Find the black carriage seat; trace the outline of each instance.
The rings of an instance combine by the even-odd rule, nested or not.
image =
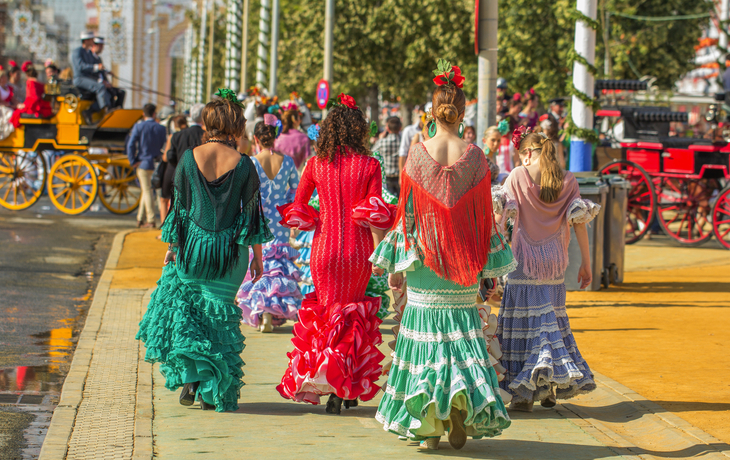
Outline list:
[[[93,92],[85,90],[64,82],[65,83],[61,83],[61,94],[65,95],[70,93],[75,95],[81,100],[89,100],[93,101],[96,100],[96,94]]]
[[[668,148],[687,149],[692,145],[712,145],[712,141],[709,139],[699,138],[677,137],[660,137],[659,141],[663,144],[664,148]]]
[[[48,121],[50,124],[50,118],[41,118],[34,114],[24,113],[23,113],[19,115],[21,119],[40,119]]]

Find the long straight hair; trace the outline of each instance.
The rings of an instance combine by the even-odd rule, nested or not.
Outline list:
[[[521,142],[520,154],[524,155],[527,150],[540,150],[540,155],[539,153],[541,178],[540,183],[541,188],[540,193],[540,199],[546,203],[552,203],[558,199],[563,188],[563,180],[564,176],[563,171],[558,162],[556,149],[552,141],[547,138],[535,133],[531,133]]]

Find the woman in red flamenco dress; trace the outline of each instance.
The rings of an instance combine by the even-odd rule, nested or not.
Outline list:
[[[50,118],[52,115],[52,109],[50,103],[43,98],[44,94],[44,84],[37,80],[38,73],[29,60],[22,64],[21,68],[27,77],[26,88],[26,97],[24,102],[18,105],[10,120],[11,124],[17,129],[20,125],[20,120],[21,114],[31,114],[38,118]]]
[[[391,226],[396,208],[382,201],[382,176],[378,160],[371,156],[366,144],[369,129],[365,118],[352,97],[340,94],[321,126],[315,157],[307,162],[294,203],[278,208],[284,225],[306,231],[315,230],[310,267],[316,292],[306,295],[299,313],[299,322],[294,326],[293,351],[287,355],[290,359],[289,365],[277,389],[284,398],[319,405],[321,395],[330,395],[325,412],[339,414],[344,399],[346,408],[357,405],[357,398],[366,401],[372,399],[380,388],[375,382],[383,372],[380,363],[384,357],[377,347],[382,341],[379,326],[381,321],[377,316],[381,299],[364,296],[373,269],[369,256]],[[320,198],[320,214],[307,203],[316,187]]]

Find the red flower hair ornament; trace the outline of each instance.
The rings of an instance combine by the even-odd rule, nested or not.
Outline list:
[[[22,64],[21,69],[23,72],[27,72],[30,67],[32,66],[32,62],[30,61],[26,61]]]
[[[15,60],[9,60],[8,63],[12,71],[12,68],[17,68],[18,66]]]
[[[436,76],[433,80],[437,86],[449,86],[453,85],[459,88],[462,88],[466,78],[462,76],[460,68],[456,66],[452,66],[450,62],[440,58],[437,62],[437,70],[432,71]]]
[[[517,128],[513,131],[512,138],[512,142],[516,150],[519,151],[521,142],[528,134],[532,133],[532,128],[527,128],[523,125]]]
[[[334,100],[330,100],[329,105],[328,103],[328,108],[339,106],[343,106],[352,109],[357,110],[360,108],[356,104],[355,100],[352,96],[344,94],[345,93],[340,93]]]

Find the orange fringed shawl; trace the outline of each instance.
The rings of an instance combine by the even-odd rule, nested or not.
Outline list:
[[[470,286],[477,282],[479,273],[487,263],[490,250],[490,242],[494,225],[492,207],[490,170],[484,155],[477,146],[471,145],[457,162],[447,167],[442,166],[429,155],[421,142],[411,149],[401,180],[401,197],[395,221],[401,223],[404,234],[412,230],[407,228],[406,211],[409,195],[412,199],[418,249],[424,265],[441,277],[464,286]],[[406,251],[412,245],[406,237]]]

